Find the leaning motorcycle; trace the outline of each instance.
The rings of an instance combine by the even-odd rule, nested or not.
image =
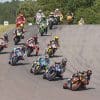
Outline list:
[[[62,79],[61,72],[62,71],[57,71],[56,68],[51,66],[51,67],[47,69],[43,75],[43,79],[46,79],[50,81],[54,80],[58,77]]]
[[[54,56],[55,52],[56,52],[57,48],[48,48],[47,53],[49,57],[50,57]]]
[[[54,19],[53,18],[49,18],[48,21],[48,26],[50,30],[53,28],[54,23]]]
[[[7,48],[7,45],[4,40],[0,45],[0,52],[5,48]]]
[[[10,65],[14,66],[19,62],[17,61],[23,60],[23,56],[17,56],[17,55],[13,53],[12,55],[11,53],[9,60],[9,64],[12,64]]]
[[[50,81],[55,80],[56,76],[56,74],[55,70],[54,70],[50,68],[51,69],[47,69],[43,75],[43,79],[46,79]]]
[[[21,33],[18,32],[14,38],[13,41],[14,39],[14,44],[16,45],[21,41],[22,37],[22,33],[20,32]]]
[[[46,70],[47,66],[48,66],[44,59],[40,59],[42,60],[34,63],[33,62],[32,69],[31,67],[30,72],[34,74],[35,75],[40,73]]]
[[[36,57],[38,54],[39,50],[39,46],[35,45],[31,43],[30,44],[26,44],[26,46],[27,56],[29,57],[34,50],[36,49]]]

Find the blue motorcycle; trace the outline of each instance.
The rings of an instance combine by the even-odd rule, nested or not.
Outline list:
[[[17,53],[13,53],[11,52],[9,60],[9,65],[10,63],[13,67],[14,66],[19,62],[17,61],[24,60],[23,56],[21,56],[23,55],[19,53],[19,55],[15,54]]]
[[[62,74],[62,69],[57,69],[57,67],[53,66],[51,66],[51,67],[47,69],[43,75],[43,79],[46,79],[50,81],[54,80],[58,77],[62,79],[63,78],[61,74]],[[59,64],[59,66],[60,66],[60,65]]]

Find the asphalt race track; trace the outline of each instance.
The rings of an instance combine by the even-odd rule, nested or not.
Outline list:
[[[37,59],[37,57],[33,55],[32,57],[27,58],[18,65],[16,66],[12,66],[8,64],[9,52],[11,52],[11,51],[14,46],[13,39],[12,41],[13,34],[12,36],[13,31],[9,32],[9,35],[10,41],[7,49],[3,49],[5,50],[0,54],[0,100],[99,100],[100,96],[100,41],[100,25],[87,25],[81,26],[75,25],[62,25],[60,26],[55,26],[55,28],[54,29],[49,31],[48,34],[50,35],[46,36],[42,36],[44,37],[39,36],[40,50],[40,54],[38,55],[42,55],[44,52],[44,47],[45,49],[48,42],[52,39],[54,35],[58,35],[60,38],[60,46],[59,50],[55,53],[55,57],[51,58],[51,65],[55,61],[59,61],[63,58],[61,57],[65,57],[68,59],[68,63],[66,67],[67,68],[65,73],[64,74],[64,80],[62,80],[54,81],[50,82],[46,80],[43,80],[42,75],[37,75],[35,76],[30,73],[30,70],[33,60]],[[87,87],[87,90],[77,91],[65,90],[62,88],[63,84],[66,80],[66,78],[71,77],[72,73],[79,71],[86,70],[90,68],[93,72],[90,83]],[[36,26],[30,26],[26,28],[27,32],[25,34],[25,39],[20,44],[27,40],[30,37],[34,34],[38,33],[37,28]]]

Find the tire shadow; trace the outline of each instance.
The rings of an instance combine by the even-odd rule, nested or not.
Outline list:
[[[87,87],[85,88],[81,88],[76,91],[84,91],[96,89],[92,87],[88,87],[90,88]]]
[[[32,54],[28,57],[40,57],[42,55],[38,54],[40,55]]]
[[[19,43],[16,45],[25,45],[25,43]]]
[[[42,37],[51,36],[51,34],[44,34],[43,36],[39,35]]]
[[[29,65],[31,63],[18,63],[14,66],[20,66]]]
[[[0,54],[10,54],[10,52],[0,52]]]
[[[49,57],[51,58],[55,58],[64,57],[61,55],[55,55],[53,56]]]

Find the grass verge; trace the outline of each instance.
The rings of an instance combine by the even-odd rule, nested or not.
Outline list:
[[[6,26],[2,25],[0,25],[0,38],[3,34],[3,33],[12,29],[15,28],[15,24],[10,24]]]

